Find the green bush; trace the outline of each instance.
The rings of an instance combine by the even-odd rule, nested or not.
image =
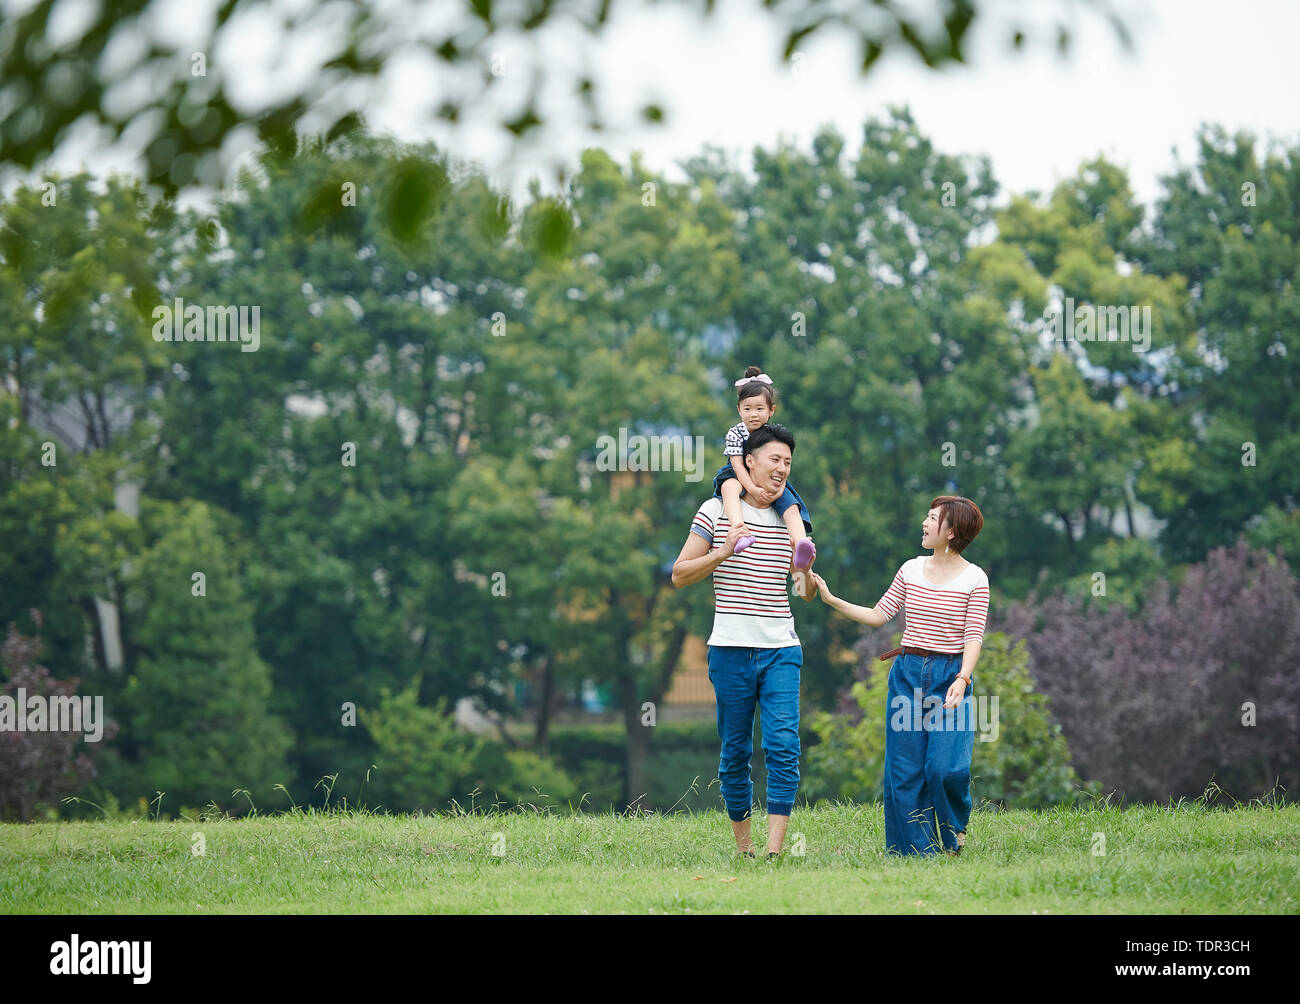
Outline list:
[[[580,768],[581,764],[594,761],[616,766],[619,772],[619,786],[620,798],[626,751],[623,724],[613,723],[609,724],[568,726],[552,726],[549,740],[550,754],[581,782],[583,776]]]
[[[578,763],[574,772],[579,791],[579,799],[586,795],[582,803],[583,810],[594,812],[603,812],[618,808],[623,796],[625,771],[623,763],[600,759],[585,759]]]
[[[508,770],[498,781],[484,779],[481,784],[484,791],[493,793],[498,799],[512,805],[523,803],[539,806],[565,807],[571,803],[575,806],[579,797],[579,787],[571,777],[554,761],[528,750],[511,750],[503,753]]]
[[[719,809],[723,805],[719,787],[716,779],[719,755],[718,741],[715,735],[712,747],[705,749],[679,749],[653,752],[646,771],[646,784],[649,801],[657,811],[682,810],[702,811]],[[759,776],[757,763],[754,772],[757,791]],[[761,761],[761,756],[756,756],[754,761]]]
[[[460,730],[446,708],[446,698],[433,707],[419,705],[418,695],[420,680],[417,676],[402,692],[395,694],[382,687],[379,709],[360,709],[358,716],[377,746],[376,771],[372,776],[369,798],[373,806],[382,805],[392,811],[433,810],[446,808],[450,799],[468,790],[464,786],[474,773],[477,760],[483,750],[485,741]]]
[[[398,695],[381,688],[380,708],[360,711],[361,721],[380,750],[367,801],[394,811],[447,810],[453,800],[465,809],[501,803],[564,806],[579,799],[579,787],[566,771],[554,761],[529,750],[507,750],[501,743],[475,736],[458,728],[444,698],[433,707],[420,705],[418,698],[420,683],[418,676]]]
[[[987,730],[992,739],[985,741],[980,731],[983,724],[977,715],[972,767],[974,800],[1028,808],[1075,802],[1086,792],[1101,794],[1097,786],[1084,786],[1071,764],[1068,747],[1059,725],[1052,721],[1046,697],[1033,689],[1023,640],[1012,647],[1005,633],[987,634],[975,674],[975,695],[989,697],[988,714],[995,717],[997,728]],[[848,716],[822,712],[813,716],[812,727],[820,741],[808,751],[804,791],[811,802],[822,798],[876,801],[882,799],[889,664],[872,662],[866,680],[853,683],[851,694],[864,715],[854,723]]]

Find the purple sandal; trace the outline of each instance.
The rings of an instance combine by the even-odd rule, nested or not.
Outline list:
[[[733,554],[738,554],[743,550],[753,544],[756,540],[756,536],[752,535],[748,535],[738,539],[734,548]]]
[[[794,562],[795,568],[801,571],[806,571],[816,556],[816,548],[811,538],[805,537],[799,540],[794,551]]]

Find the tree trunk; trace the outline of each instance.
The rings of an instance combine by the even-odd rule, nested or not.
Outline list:
[[[1072,555],[1076,551],[1072,525],[1068,514],[1058,510],[1057,514],[1063,523],[1067,540]]]
[[[549,755],[549,728],[555,694],[555,683],[552,656],[548,653],[544,660],[541,672],[541,697],[537,717],[534,744],[536,751],[543,756]]]
[[[653,807],[645,787],[645,765],[648,753],[650,730],[641,724],[641,709],[636,700],[636,676],[629,676],[620,681],[620,692],[624,709],[626,740],[626,779],[625,802],[629,809],[648,809]]]
[[[89,597],[83,597],[80,605],[89,619],[92,639],[92,657],[96,670],[107,673],[108,667],[107,656],[103,640],[103,626],[100,620],[98,609],[93,599]]]
[[[637,699],[636,676],[621,681],[620,692],[624,713],[627,748],[627,804],[639,808],[654,808],[646,790],[645,765],[647,761],[652,729],[642,723],[642,705]],[[662,663],[652,679],[647,699],[654,707],[657,719],[665,694],[670,687],[684,646],[687,630],[683,623],[674,627],[668,639]]]

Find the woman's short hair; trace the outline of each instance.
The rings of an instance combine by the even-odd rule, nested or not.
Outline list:
[[[971,499],[952,495],[943,495],[935,498],[930,504],[930,509],[939,508],[939,525],[940,531],[946,522],[954,536],[948,546],[952,551],[959,553],[978,535],[983,525],[983,516],[978,506]]]

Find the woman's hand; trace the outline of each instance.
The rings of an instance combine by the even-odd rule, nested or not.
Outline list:
[[[890,618],[874,608],[857,605],[835,596],[826,585],[825,581],[816,573],[808,570],[824,602],[831,606],[836,611],[853,620],[875,627],[882,627]]]
[[[960,673],[947,690],[944,706],[945,709],[955,708],[961,701],[964,695],[966,687],[965,679]]]

